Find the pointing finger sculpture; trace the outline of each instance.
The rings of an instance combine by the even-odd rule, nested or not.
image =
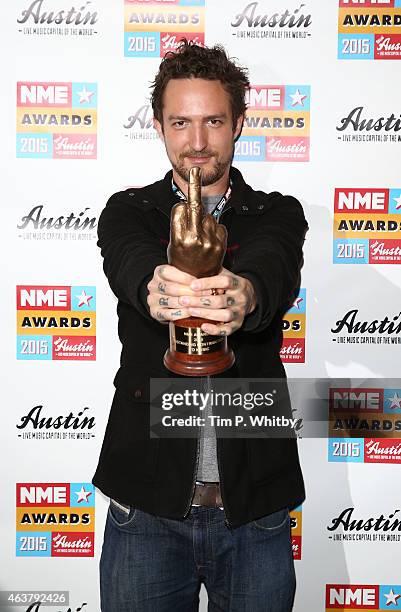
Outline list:
[[[227,246],[227,231],[225,226],[218,224],[213,216],[204,212],[201,197],[201,170],[198,166],[190,169],[187,201],[177,203],[172,209],[171,220],[170,240],[167,250],[168,260],[171,265],[198,278],[214,276],[220,273]],[[231,367],[235,359],[232,350],[227,348],[227,338],[208,334],[201,330],[202,323],[217,323],[198,317],[190,317],[169,323],[170,331],[170,347],[164,357],[164,364],[170,370],[180,375],[195,376],[205,376],[219,373]]]

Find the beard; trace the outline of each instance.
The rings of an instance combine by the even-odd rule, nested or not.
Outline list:
[[[190,168],[185,163],[187,158],[191,156],[200,158],[202,157],[209,158],[213,168],[205,168],[201,165],[201,186],[207,186],[213,184],[223,177],[224,173],[231,164],[234,153],[234,144],[229,158],[221,158],[218,154],[212,151],[201,151],[203,152],[189,151],[179,155],[177,162],[170,159],[173,168],[183,181],[189,184],[189,176]]]

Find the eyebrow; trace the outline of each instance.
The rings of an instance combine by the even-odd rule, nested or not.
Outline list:
[[[202,118],[207,120],[211,119],[226,119],[228,114],[224,113],[219,113],[221,114],[217,114],[209,115]],[[190,117],[183,116],[179,115],[169,115],[167,119],[169,120],[167,121],[176,120],[190,120]]]

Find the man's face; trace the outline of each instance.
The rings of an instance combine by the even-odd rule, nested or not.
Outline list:
[[[174,170],[182,180],[188,182],[190,167],[199,166],[202,170],[202,186],[211,185],[216,182],[229,172],[234,150],[234,141],[240,132],[243,116],[239,117],[234,130],[229,95],[224,89],[220,81],[216,80],[211,81],[198,78],[173,79],[168,82],[163,97],[163,127],[155,118],[154,125],[165,144],[167,154]]]

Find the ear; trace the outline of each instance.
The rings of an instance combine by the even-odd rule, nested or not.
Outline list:
[[[163,129],[161,124],[154,116],[153,118],[153,126],[154,128],[157,132],[160,139],[164,142],[164,140]]]
[[[244,114],[241,114],[238,118],[236,124],[234,132],[234,140],[235,140],[240,136],[242,129],[244,118]]]

